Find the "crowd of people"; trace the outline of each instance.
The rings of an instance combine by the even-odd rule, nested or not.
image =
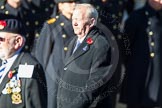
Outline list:
[[[162,108],[162,76],[161,72],[162,54],[162,38],[159,36],[162,36],[162,0],[141,0],[140,2],[137,0],[2,0],[0,3],[0,108],[118,108],[115,104],[120,103],[125,104],[127,108]],[[119,95],[119,99],[117,99],[117,95]]]

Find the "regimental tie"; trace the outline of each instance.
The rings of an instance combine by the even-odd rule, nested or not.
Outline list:
[[[0,80],[6,67],[7,61],[8,60],[4,60],[3,62],[2,60],[2,66],[0,68]]]
[[[73,54],[75,52],[80,45],[81,44],[79,40],[77,40],[75,47],[73,51]]]

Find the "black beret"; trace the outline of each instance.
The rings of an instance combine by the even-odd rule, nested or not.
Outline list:
[[[77,2],[79,0],[53,0],[56,2],[54,3],[66,2]]]
[[[7,32],[14,33],[18,34],[25,35],[25,29],[22,23],[22,22],[17,19],[3,19],[5,20],[0,20],[0,32]]]

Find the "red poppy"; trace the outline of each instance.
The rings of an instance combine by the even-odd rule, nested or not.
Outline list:
[[[4,27],[8,26],[7,25],[6,21],[2,20],[0,20],[0,28],[1,30],[5,28]]]
[[[11,70],[8,74],[8,78],[10,78],[11,79],[13,75],[13,72]]]
[[[6,27],[7,25],[6,21],[2,20],[0,20],[0,25]]]
[[[86,42],[90,45],[93,43],[93,39],[92,38],[88,38]]]

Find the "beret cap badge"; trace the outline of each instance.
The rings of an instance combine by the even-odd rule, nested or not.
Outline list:
[[[6,21],[2,20],[0,20],[0,30],[4,29],[7,25]]]
[[[21,34],[23,36],[27,35],[26,34],[26,30],[24,26],[22,21],[18,19],[14,18],[15,19],[8,19],[0,20],[0,32],[6,32],[10,33]]]

